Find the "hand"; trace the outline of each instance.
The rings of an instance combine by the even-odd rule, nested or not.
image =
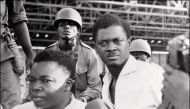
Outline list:
[[[79,100],[85,103],[87,103],[87,100],[83,97],[79,97],[81,98],[76,98]]]
[[[33,64],[33,57],[31,56],[32,57],[27,57],[26,60],[26,69],[27,73],[29,73],[31,68]]]
[[[163,80],[164,87],[162,91],[163,91],[163,94],[173,102],[175,106],[188,105],[189,105],[189,75],[186,73],[179,70],[175,69],[168,65],[167,64],[164,68],[166,72],[165,71],[164,78],[164,82]]]
[[[86,105],[85,109],[115,109],[114,105],[109,103],[110,104],[106,103],[103,99],[96,99],[92,101],[91,101]]]

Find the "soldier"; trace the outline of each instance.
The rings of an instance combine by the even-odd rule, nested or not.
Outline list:
[[[151,48],[147,41],[146,41],[142,39],[135,39],[137,40],[133,40],[130,45],[130,54],[132,55],[138,60],[144,61],[150,63],[156,67],[158,71],[159,70],[161,71],[159,72],[164,72],[164,69],[159,65],[153,62],[152,63],[151,57],[152,55]]]
[[[19,51],[14,39],[10,33],[9,28],[10,25],[12,25],[14,32],[16,37],[20,43],[23,49],[26,54],[26,67],[28,71],[33,62],[33,57],[32,46],[30,40],[28,29],[27,24],[26,26],[27,19],[24,7],[23,6],[23,1],[21,0],[1,0],[0,3],[0,29],[1,27],[0,34],[0,45],[1,49],[0,62],[0,73],[1,83],[0,88],[1,94],[1,99],[0,103],[2,104],[3,109],[10,109],[14,106],[19,104],[21,101],[20,86],[18,80],[19,82],[19,77],[24,71],[24,66],[22,61],[22,57],[20,57]]]
[[[101,90],[102,86],[101,81],[99,75],[101,71],[99,71],[98,65],[99,63],[97,55],[94,49],[93,49],[89,46],[85,44],[79,39],[79,35],[82,28],[82,19],[79,13],[75,10],[71,8],[63,8],[57,13],[56,18],[54,23],[54,27],[57,29],[58,41],[46,48],[46,49],[51,50],[57,50],[62,52],[63,53],[68,54],[75,58],[76,64],[75,83],[73,88],[72,89],[73,94],[74,92],[75,97],[79,99],[84,102],[87,102],[92,100],[101,96]]]
[[[137,60],[141,60],[146,62],[150,62],[151,52],[151,48],[147,41],[146,41],[142,39],[135,39],[137,40],[133,40],[130,45],[130,54],[134,56]]]

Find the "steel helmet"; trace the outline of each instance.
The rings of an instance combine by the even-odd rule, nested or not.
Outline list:
[[[147,41],[142,39],[137,39],[133,41],[132,40],[130,47],[130,52],[141,51],[147,53],[150,57],[151,55],[151,48]]]
[[[79,12],[72,8],[64,8],[60,10],[56,15],[56,17],[54,23],[54,27],[57,27],[60,21],[65,20],[72,21],[76,23],[78,28],[81,29],[82,29],[82,19],[80,14],[79,13]]]

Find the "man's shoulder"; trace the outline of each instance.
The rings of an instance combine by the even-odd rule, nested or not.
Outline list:
[[[163,68],[163,67],[156,63],[153,62],[150,64],[154,65],[152,66],[160,70],[161,71],[165,72]]]
[[[138,69],[142,71],[149,72],[159,72],[163,73],[164,71],[162,67],[154,63],[150,63],[142,61],[137,60],[137,66],[139,66]]]
[[[138,67],[143,67],[141,68],[146,67],[150,67],[152,65],[150,63],[139,60],[136,60],[136,63],[140,66]]]
[[[54,48],[58,46],[58,41],[54,43],[45,48],[47,50],[53,49]]]
[[[91,50],[93,49],[93,48],[81,41],[80,40],[80,45],[84,48]]]
[[[81,52],[85,52],[85,54],[89,56],[89,55],[94,56],[95,54],[97,58],[97,54],[95,50],[96,49],[94,49],[88,45],[80,41],[81,50],[80,48]]]
[[[41,108],[37,108],[34,104],[34,102],[29,102],[19,105],[16,106],[11,109],[39,109]]]
[[[78,109],[85,109],[85,106],[88,104],[83,102],[79,100],[78,101],[75,97],[72,101],[72,102],[68,108],[68,109],[72,108],[73,109],[77,108]],[[67,108],[66,107],[66,109],[67,109]]]

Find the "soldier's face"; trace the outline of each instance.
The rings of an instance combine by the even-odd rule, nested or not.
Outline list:
[[[137,60],[139,60],[143,61],[148,62],[149,60],[148,56],[143,52],[139,51],[134,51],[129,53],[134,56]]]
[[[71,39],[77,36],[78,32],[78,30],[76,24],[72,22],[67,21],[63,21],[59,23],[58,26],[58,31],[57,29],[59,37],[64,38],[68,37],[66,38]]]
[[[60,40],[61,46],[62,47],[66,50],[71,50],[76,44],[77,37],[79,32],[78,31],[76,24],[72,22],[66,21],[62,22],[60,22],[58,26],[57,32]]]

